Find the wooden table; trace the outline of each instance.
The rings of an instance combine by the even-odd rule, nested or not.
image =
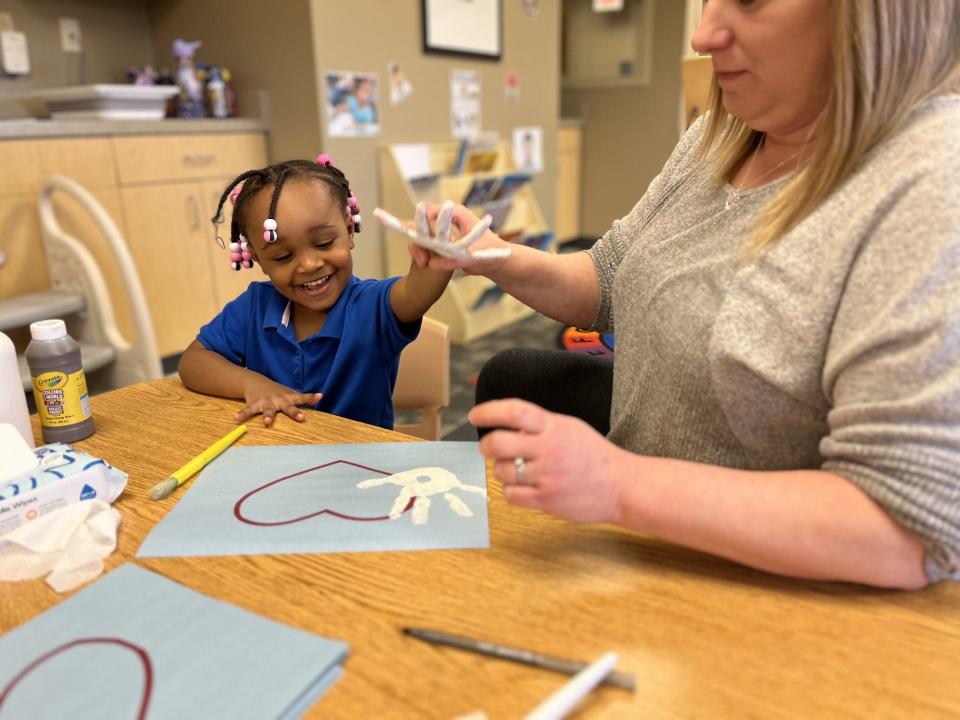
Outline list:
[[[351,646],[344,675],[308,715],[327,718],[450,718],[482,708],[490,718],[518,718],[567,679],[554,673],[425,643],[401,635],[403,625],[424,626],[586,660],[612,649],[621,655],[620,669],[637,674],[637,691],[632,695],[616,688],[600,688],[580,707],[580,717],[705,718],[960,718],[960,584],[942,584],[918,593],[885,592],[844,585],[794,581],[756,572],[715,558],[609,528],[576,526],[505,504],[497,482],[489,482],[491,549],[477,550],[149,559],[134,562],[198,591],[302,629],[346,641]],[[91,400],[98,432],[76,446],[129,472],[129,484],[116,505],[122,514],[118,551],[107,560],[109,569],[131,560],[146,534],[175,503],[179,494],[158,503],[146,499],[147,490],[171,471],[170,461],[155,465],[153,458],[173,454],[177,466],[230,429],[239,403],[190,393],[175,379],[126,387]],[[312,411],[303,425],[282,418],[272,430],[252,421],[240,445],[334,443],[414,440],[409,437]],[[0,585],[0,631],[6,631],[62,600],[42,580]]]

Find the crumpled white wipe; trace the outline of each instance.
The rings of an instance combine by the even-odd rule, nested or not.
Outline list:
[[[33,578],[47,574],[46,582],[57,592],[63,593],[100,575],[104,568],[103,560],[115,550],[120,513],[103,500],[95,499],[71,504],[23,524],[0,538],[0,581],[12,581]]]

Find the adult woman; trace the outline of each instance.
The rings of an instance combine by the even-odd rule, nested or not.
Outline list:
[[[586,253],[554,257],[517,247],[506,261],[469,261],[466,269],[487,275],[508,292],[546,314],[577,326],[617,330],[609,441],[580,421],[516,399],[483,403],[470,412],[474,425],[499,427],[480,441],[510,501],[580,522],[612,522],[776,573],[910,589],[960,574],[960,206],[955,199],[960,177],[960,5],[957,0],[708,0],[692,45],[713,56],[717,90],[712,112],[688,132],[638,205]],[[456,216],[461,231],[473,226],[473,219],[462,209]],[[478,245],[498,244],[489,234]],[[440,268],[453,263],[430,258]]]

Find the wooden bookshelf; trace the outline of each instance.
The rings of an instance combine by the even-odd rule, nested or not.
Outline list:
[[[500,177],[516,171],[510,160],[511,155],[507,142],[499,141],[496,161],[489,172],[452,174],[459,146],[458,142],[430,144],[430,175],[423,179],[406,179],[390,145],[380,147],[381,200],[385,209],[400,218],[413,219],[417,202],[424,201],[439,204],[449,199],[461,203],[475,178]],[[497,294],[494,284],[484,277],[464,275],[457,273],[444,293],[427,315],[446,324],[450,329],[451,342],[464,344],[532,314],[533,310],[506,294]],[[538,235],[549,231],[530,184],[526,183],[513,194],[513,203],[498,233],[505,236],[520,230],[528,236]],[[411,262],[405,241],[396,233],[385,231],[385,251],[387,274],[391,276],[406,273]],[[484,209],[480,206],[472,208],[479,216]],[[550,243],[549,250],[555,251],[555,241]]]

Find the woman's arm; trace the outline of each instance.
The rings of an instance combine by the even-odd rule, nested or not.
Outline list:
[[[919,589],[928,583],[923,567],[924,549],[919,540],[896,522],[875,502],[846,478],[821,470],[805,470],[766,472],[737,470],[670,459],[628,456],[627,475],[618,474],[621,490],[615,523],[683,545],[720,555],[770,572],[813,579],[845,580],[892,588]]]
[[[850,581],[883,587],[917,589],[928,583],[923,567],[924,548],[918,539],[898,524],[867,495],[841,476],[820,470],[763,472],[736,470],[679,460],[638,456],[617,447],[576,418],[554,414],[521,400],[502,400],[474,407],[469,416],[474,425],[512,428],[490,432],[479,443],[484,455],[495,460],[494,473],[504,484],[505,498],[518,505],[538,509],[577,522],[612,523],[675,543],[732,559],[766,571],[803,578]],[[517,484],[516,456],[525,458],[526,486]]]
[[[592,260],[586,252],[555,254],[520,245],[511,244],[511,254],[501,266],[487,276],[506,292],[542,314],[567,325],[587,328],[592,324],[599,301],[599,285]]]

